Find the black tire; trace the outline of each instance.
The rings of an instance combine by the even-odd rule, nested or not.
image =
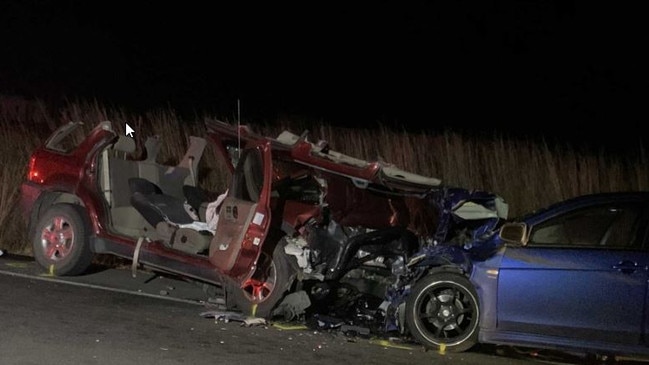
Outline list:
[[[33,232],[32,243],[33,255],[38,264],[53,274],[59,276],[72,276],[81,274],[91,265],[94,256],[88,241],[89,226],[83,208],[77,205],[67,204],[55,204],[48,209],[39,219]]]
[[[429,349],[440,350],[451,352],[461,352],[466,351],[473,347],[478,341],[478,327],[480,313],[477,294],[471,282],[463,276],[450,273],[443,273],[425,277],[414,286],[406,301],[406,322],[408,330],[417,341]]]
[[[245,314],[270,319],[272,311],[284,297],[295,281],[296,273],[296,269],[291,263],[292,258],[284,252],[284,247],[287,243],[282,238],[276,246],[271,255],[266,252],[262,252],[258,261],[257,269],[252,278],[246,281],[242,287],[236,287],[232,289],[230,294],[236,308]]]

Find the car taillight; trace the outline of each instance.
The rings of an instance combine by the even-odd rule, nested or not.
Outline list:
[[[36,168],[36,157],[32,156],[30,159],[28,172],[27,179],[30,181],[37,183],[42,183],[43,181],[42,177],[38,170]]]

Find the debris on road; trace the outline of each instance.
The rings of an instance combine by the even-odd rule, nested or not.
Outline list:
[[[214,310],[210,311],[206,311],[199,314],[205,318],[214,318],[215,322],[222,321],[227,323],[231,321],[241,322],[243,326],[268,325],[266,319],[259,317],[247,316],[239,312],[231,311],[227,311]]]

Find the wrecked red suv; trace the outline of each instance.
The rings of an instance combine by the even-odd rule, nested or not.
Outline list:
[[[82,123],[69,123],[59,128],[31,157],[26,181],[22,185],[22,209],[27,220],[34,256],[39,264],[58,275],[78,275],[88,268],[95,254],[110,254],[132,260],[134,269],[139,265],[189,278],[223,288],[226,306],[267,318],[288,294],[303,291],[316,300],[323,299],[341,283],[358,283],[360,291],[377,291],[366,282],[377,275],[390,285],[408,269],[407,264],[423,248],[447,240],[461,231],[454,226],[461,220],[500,219],[502,205],[494,206],[495,196],[476,195],[470,192],[449,194],[438,179],[410,173],[384,162],[368,162],[331,150],[325,141],[310,142],[308,133],[298,135],[285,131],[275,138],[258,135],[246,126],[235,126],[217,121],[206,121],[206,137],[188,137],[186,152],[175,165],[165,165],[156,159],[164,141],[154,135],[144,142],[142,158],[135,158],[135,139],[117,133],[110,121],[100,123],[76,144],[72,137]],[[221,158],[231,174],[230,184],[218,209],[218,224],[208,213],[215,208],[214,197],[219,193],[200,190],[199,162],[206,158]],[[207,143],[212,143],[215,156],[205,154]]]

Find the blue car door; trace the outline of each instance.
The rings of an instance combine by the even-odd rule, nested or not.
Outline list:
[[[601,202],[548,212],[527,222],[529,229],[527,243],[521,247],[509,246],[505,249],[498,277],[498,330],[532,337],[536,340],[551,343],[574,345],[583,341],[602,341],[627,345],[637,345],[641,343],[646,322],[645,313],[646,309],[649,254],[643,246],[646,228],[644,203],[636,201],[622,202]]]

